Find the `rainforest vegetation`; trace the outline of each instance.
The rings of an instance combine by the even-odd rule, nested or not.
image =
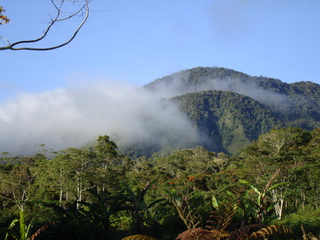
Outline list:
[[[3,152],[0,159],[0,239],[9,240],[55,240],[74,239],[78,240],[121,239],[129,240],[148,239],[170,240],[217,239],[241,240],[252,239],[320,239],[320,85],[309,82],[287,83],[264,77],[252,77],[243,73],[223,68],[206,68],[201,67],[179,72],[157,80],[145,86],[145,90],[156,93],[161,99],[158,111],[172,104],[191,123],[183,130],[198,133],[182,136],[192,136],[177,140],[173,133],[159,130],[152,136],[160,141],[137,141],[121,146],[107,135],[99,136],[97,140],[80,148],[69,148],[61,150],[50,150],[44,145],[39,146],[37,153],[26,156]],[[143,117],[143,123],[152,128],[158,123],[150,122],[150,117]]]
[[[166,154],[158,152],[149,157],[133,158],[120,154],[115,143],[107,136],[100,136],[97,140],[95,146],[83,148],[70,148],[59,151],[46,150],[44,145],[39,146],[38,153],[32,156],[12,156],[8,153],[2,153],[0,168],[0,239],[121,239],[138,233],[159,239],[309,239],[313,236],[319,237],[320,225],[320,129],[306,130],[295,127],[287,128],[273,128],[270,132],[260,135],[237,154],[233,155],[208,151],[202,147],[182,149]],[[139,239],[135,236],[127,239]]]

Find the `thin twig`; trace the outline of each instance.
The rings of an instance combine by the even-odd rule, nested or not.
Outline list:
[[[36,39],[30,40],[26,40],[15,42],[4,47],[0,47],[0,50],[23,50],[44,51],[53,50],[59,48],[60,48],[68,44],[72,41],[74,40],[80,30],[88,19],[89,15],[89,4],[92,0],[85,0],[85,3],[79,10],[72,14],[64,18],[59,18],[61,15],[62,11],[63,1],[61,1],[59,6],[56,5],[53,0],[51,0],[51,2],[56,9],[57,12],[55,17],[51,20],[51,22],[46,29],[43,34],[43,35]],[[78,27],[73,34],[68,40],[61,44],[55,46],[49,47],[40,48],[38,47],[14,47],[23,44],[29,44],[36,43],[44,39],[47,35],[51,29],[54,24],[59,21],[64,21],[69,19],[77,15],[82,11],[85,10],[85,15]],[[1,37],[2,39],[6,40],[5,38]],[[9,43],[8,39],[6,43]]]

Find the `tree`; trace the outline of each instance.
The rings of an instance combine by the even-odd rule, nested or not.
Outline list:
[[[18,207],[22,212],[26,203],[30,198],[30,190],[34,180],[34,177],[32,173],[32,169],[35,164],[35,161],[37,161],[36,157],[24,157],[16,159],[17,158],[7,159],[6,164],[0,166],[0,203],[2,203],[2,208],[8,209],[12,207]]]
[[[67,2],[71,2],[71,0],[67,1],[63,0],[56,1],[54,0],[50,0],[56,12],[55,16],[51,18],[50,22],[40,37],[29,40],[24,40],[18,41],[11,43],[9,40],[2,36],[0,38],[5,44],[5,46],[0,47],[0,50],[24,50],[43,51],[52,50],[63,47],[73,41],[76,36],[87,20],[89,16],[89,5],[92,0],[73,0],[72,3],[79,2],[79,7],[71,13],[63,11],[66,3]],[[37,44],[47,37],[53,26],[60,22],[64,22],[81,16],[82,20],[69,39],[59,44],[53,46],[43,47],[38,47]],[[0,6],[0,25],[7,23],[11,20],[5,15],[3,15],[4,10],[2,6]]]
[[[98,166],[98,168],[95,174],[96,178],[96,186],[98,191],[105,192],[113,192],[118,190],[119,184],[118,180],[123,174],[121,170],[122,166],[122,156],[118,154],[117,149],[117,145],[106,135],[97,137],[97,143],[93,148],[96,159]]]
[[[288,157],[289,153],[294,153],[296,156],[298,152],[297,150],[299,147],[306,146],[312,138],[312,136],[309,131],[303,130],[302,128],[292,127],[287,127],[289,128],[273,129],[269,133],[260,135],[258,140],[258,144],[259,148],[258,151],[263,154],[268,154],[272,156],[284,156]]]
[[[97,156],[102,167],[106,169],[108,167],[117,165],[119,163],[118,160],[117,145],[112,141],[111,141],[109,136],[105,135],[103,136],[99,136],[97,140],[97,144],[95,147],[95,151],[96,149]]]
[[[38,186],[36,189],[36,200],[40,201],[47,200],[58,200],[61,207],[65,203],[69,203],[74,201],[79,202],[86,200],[86,196],[85,192],[89,189],[96,187],[96,182],[95,182],[98,165],[94,153],[89,150],[73,148],[68,148],[57,153],[55,157],[49,161],[46,161],[41,169],[42,171],[35,180],[34,185]],[[39,199],[39,195],[43,197]]]
[[[83,196],[84,192],[96,186],[92,179],[95,173],[96,167],[97,169],[97,164],[94,157],[94,154],[88,150],[83,149],[69,148],[59,155],[58,154],[57,158],[61,158],[61,163],[65,164],[67,163],[69,168],[68,177],[71,181],[71,188],[75,194],[77,203],[83,201]],[[65,170],[66,164],[61,168]],[[78,208],[78,203],[77,206]]]

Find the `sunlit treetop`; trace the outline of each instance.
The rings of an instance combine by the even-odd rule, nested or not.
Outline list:
[[[6,11],[5,10],[1,5],[0,7],[0,25],[2,25],[7,23],[11,20],[5,15],[2,14]]]

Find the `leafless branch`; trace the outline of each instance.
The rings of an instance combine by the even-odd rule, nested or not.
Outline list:
[[[53,50],[59,48],[60,48],[68,44],[72,41],[74,40],[80,30],[88,19],[89,15],[89,5],[92,0],[85,0],[83,5],[81,6],[79,10],[63,18],[60,18],[62,13],[63,4],[64,0],[60,1],[59,7],[54,1],[55,0],[51,0],[51,4],[52,3],[56,10],[56,14],[54,18],[52,18],[50,23],[47,27],[42,35],[38,38],[30,40],[24,40],[15,42],[11,44],[8,40],[2,37],[0,38],[4,40],[9,44],[7,46],[1,47],[0,46],[0,50],[22,50],[43,51]],[[58,22],[65,21],[70,19],[82,13],[83,13],[83,18],[82,20],[75,31],[74,31],[72,36],[66,41],[60,44],[54,46],[48,47],[18,47],[24,44],[33,44],[39,42],[45,38],[48,34],[53,26]]]

